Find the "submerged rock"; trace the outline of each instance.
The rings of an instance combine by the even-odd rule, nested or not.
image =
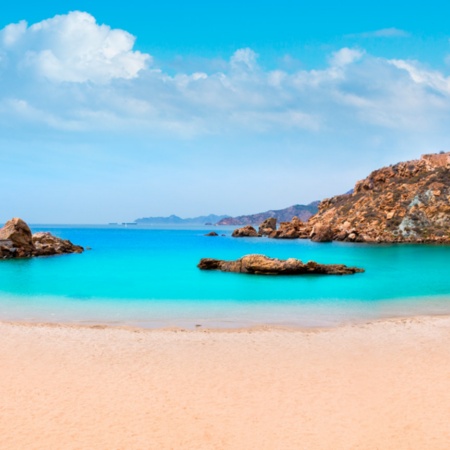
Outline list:
[[[235,261],[228,261],[209,258],[203,258],[197,266],[202,270],[219,270],[225,272],[274,275],[292,275],[315,274],[343,275],[364,272],[364,268],[350,267],[340,264],[321,264],[311,261],[307,262],[306,264],[299,260],[292,258],[285,260],[270,258],[264,255],[247,255]]]
[[[47,232],[40,232],[33,234],[27,224],[21,218],[13,218],[4,225],[0,230],[0,258],[4,259],[39,256],[46,256],[69,253],[80,253],[84,251],[83,247],[73,244],[68,240],[64,240],[54,236]]]

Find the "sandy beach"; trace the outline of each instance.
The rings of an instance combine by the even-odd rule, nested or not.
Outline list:
[[[448,449],[450,440],[450,317],[434,317],[391,320],[324,330],[300,330],[266,329],[225,331],[139,330],[110,328],[0,323],[0,432],[2,449],[344,449]]]

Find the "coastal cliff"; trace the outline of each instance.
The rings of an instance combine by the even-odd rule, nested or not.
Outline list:
[[[305,222],[296,217],[288,222],[282,222],[279,228],[267,234],[271,238],[287,239],[306,238],[319,242],[338,241],[392,243],[398,242],[437,243],[450,243],[450,153],[424,155],[418,160],[403,162],[373,171],[369,176],[357,182],[352,192],[323,200],[319,205],[318,212]]]
[[[356,183],[352,193],[325,199],[320,203],[318,213],[309,219],[307,225],[311,230],[311,237],[324,234],[328,240],[366,242],[450,242],[450,153],[424,155],[418,160],[403,162],[374,171],[366,178]]]

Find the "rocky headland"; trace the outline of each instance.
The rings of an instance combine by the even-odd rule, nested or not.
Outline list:
[[[264,234],[271,238],[287,239],[306,238],[319,242],[342,241],[353,242],[386,243],[408,242],[415,243],[450,243],[450,153],[424,155],[418,160],[403,162],[376,170],[366,178],[357,182],[353,190],[349,193],[326,199],[321,202],[317,213],[304,222],[297,217],[288,222],[281,222],[280,227],[268,233],[260,231],[257,236]]]
[[[304,263],[302,261],[292,258],[286,260],[282,260],[261,255],[247,255],[237,260],[233,261],[220,260],[209,258],[203,258],[197,266],[202,270],[217,270],[225,272],[230,272],[252,274],[279,275],[304,275],[311,274],[334,275],[344,275],[364,272],[364,268],[350,267],[340,264],[321,264],[311,261]]]
[[[23,258],[39,256],[47,256],[71,253],[82,253],[85,249],[80,246],[72,244],[69,240],[64,240],[54,236],[50,233],[46,232],[38,232],[33,234],[27,224],[21,218],[13,218],[4,225],[0,230],[0,259]]]

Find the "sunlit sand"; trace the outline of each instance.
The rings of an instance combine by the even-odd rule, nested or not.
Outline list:
[[[0,366],[0,432],[2,449],[306,449],[448,449],[450,406],[450,317],[400,319],[322,330],[256,329],[252,330],[216,331],[149,330],[1,323]]]

